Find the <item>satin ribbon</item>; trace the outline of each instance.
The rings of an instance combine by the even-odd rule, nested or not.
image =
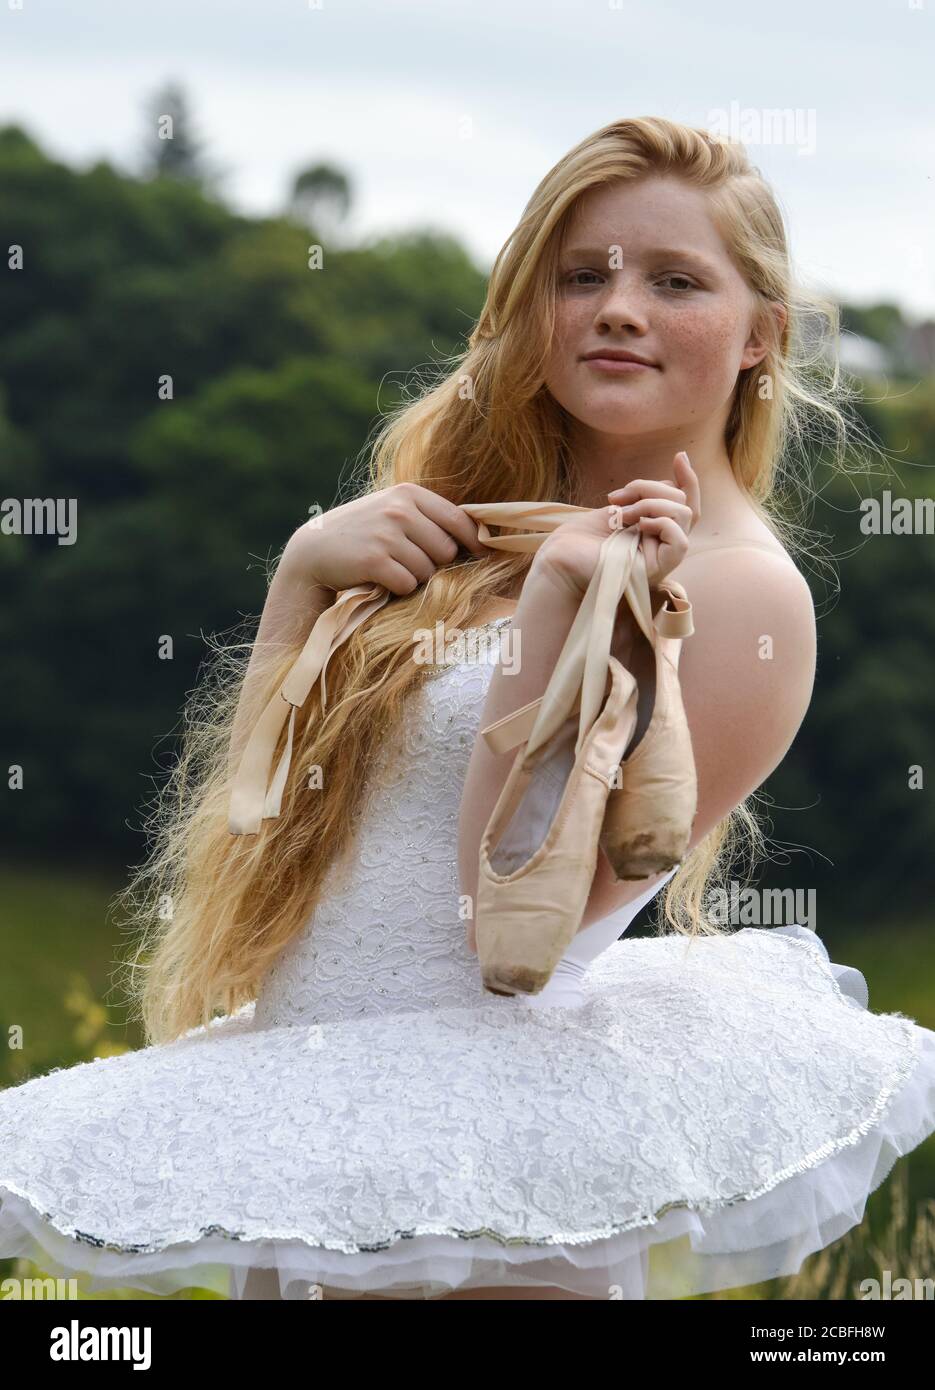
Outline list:
[[[561,655],[569,674],[568,688],[546,707],[541,697],[483,731],[490,747],[499,753],[529,737],[528,755],[545,743],[571,708],[580,707],[579,738],[596,716],[606,679],[606,667],[598,672],[593,653],[609,645],[610,633],[593,632],[595,613],[612,616],[617,604],[607,604],[607,594],[615,587],[622,589],[647,640],[654,644],[657,636],[684,638],[693,632],[691,609],[681,585],[665,580],[658,587],[676,607],[672,610],[665,602],[654,619],[638,529],[612,529],[603,543],[598,565]],[[322,709],[327,705],[325,674],[330,657],[358,626],[393,597],[390,591],[378,584],[356,586],[339,592],[334,604],[319,616],[300,655],[250,733],[233,780],[229,806],[228,829],[234,835],[258,834],[263,819],[278,818],[291,762],[296,713],[320,678]],[[508,502],[487,504],[463,504],[463,508],[478,524],[478,539],[489,548],[519,553],[536,551],[554,529],[573,516],[594,510],[563,503]],[[271,781],[270,772],[282,730],[288,719],[286,743]],[[492,524],[519,533],[493,536],[487,527]],[[571,687],[578,693],[573,704],[567,696]]]

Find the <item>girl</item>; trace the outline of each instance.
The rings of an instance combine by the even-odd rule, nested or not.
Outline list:
[[[654,1298],[695,1294],[795,1273],[804,1259],[862,1221],[866,1199],[897,1160],[935,1130],[935,1035],[901,1014],[872,1014],[860,973],[831,963],[819,937],[802,926],[725,930],[704,912],[737,827],[756,828],[744,803],[783,758],[807,710],[815,672],[815,623],[809,588],[789,556],[790,534],[768,507],[787,443],[809,411],[844,426],[831,392],[804,370],[801,322],[810,302],[793,285],[781,217],[772,194],[740,148],[660,118],[616,122],[581,142],[544,177],[494,267],[484,309],[458,369],[388,425],[376,447],[370,491],[298,530],[284,547],[246,671],[191,722],[182,760],[166,792],[154,855],[124,894],[143,932],[128,977],[148,1032],[143,1050],[38,1077],[0,1096],[0,1256],[29,1254],[53,1274],[87,1271],[92,1289],[124,1284],[159,1292],[200,1284],[252,1298]],[[471,919],[480,840],[513,761],[488,749],[477,731],[543,693],[615,515],[640,530],[649,581],[682,580],[695,608],[680,674],[697,767],[699,802],[687,855],[668,875],[621,883],[601,856],[578,935],[541,995],[506,997],[482,991]],[[373,583],[391,594],[331,657],[325,694],[298,710],[281,808],[252,833],[230,834],[231,789],[250,736],[336,592]],[[545,499],[590,508],[558,526],[533,554],[500,553],[481,544],[470,503]],[[561,765],[547,765],[515,836],[535,844],[561,796]],[[468,650],[435,666],[413,661],[413,636],[439,623],[469,635]],[[617,941],[640,909],[662,891],[667,935]],[[645,653],[621,604],[616,651],[650,690]],[[478,659],[477,645],[500,633],[500,663]],[[638,713],[636,747],[653,709]],[[522,661],[503,655],[521,637]]]

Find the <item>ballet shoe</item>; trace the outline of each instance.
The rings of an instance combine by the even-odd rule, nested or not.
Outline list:
[[[476,945],[484,990],[499,995],[535,995],[545,987],[579,929],[597,863],[598,838],[614,771],[636,725],[637,687],[631,675],[613,656],[609,659],[610,689],[601,712],[580,747],[546,837],[523,866],[508,875],[495,872],[490,862],[496,846],[527,791],[539,758],[525,759],[526,745],[518,752],[480,845],[476,914]],[[498,724],[483,732],[496,734]]]
[[[610,651],[615,616],[640,547],[638,533],[615,531],[603,542],[595,571],[543,696],[480,731],[491,750],[500,754],[521,743],[480,844],[475,922],[477,952],[484,989],[495,994],[537,994],[544,988],[580,926],[596,868],[600,834],[613,778],[636,727],[638,689],[633,676]],[[578,712],[574,760],[553,818],[540,845],[520,868],[505,874],[496,872],[490,860],[528,789],[535,769],[573,725]]]
[[[634,748],[620,761],[606,805],[599,841],[617,880],[640,880],[669,870],[680,863],[686,854],[697,809],[697,777],[690,734],[677,673],[682,639],[693,632],[691,607],[683,587],[672,580],[657,587],[663,592],[663,605],[654,619],[640,551],[628,593],[638,625],[655,654],[653,709],[650,721]]]

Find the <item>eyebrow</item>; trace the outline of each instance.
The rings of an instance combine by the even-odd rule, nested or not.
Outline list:
[[[709,260],[695,252],[682,248],[653,247],[650,254],[653,258],[689,261],[701,268],[713,272],[714,266]],[[563,249],[560,254],[562,260],[582,258],[606,261],[609,255],[609,244],[602,247],[589,247],[577,246]]]

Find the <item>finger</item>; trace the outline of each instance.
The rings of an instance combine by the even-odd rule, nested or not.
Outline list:
[[[687,503],[672,501],[655,497],[644,499],[619,507],[620,524],[627,525],[634,522],[641,516],[670,516],[687,530],[691,528],[693,518],[691,510]]]
[[[414,592],[419,586],[420,581],[409,569],[388,556],[383,556],[378,564],[374,566],[373,581],[398,596],[405,596]]]
[[[687,502],[691,509],[693,518],[692,524],[696,524],[701,514],[700,480],[692,466],[689,457],[685,451],[679,451],[674,457],[674,465],[677,480],[685,493]]]
[[[682,487],[662,480],[652,479],[635,479],[621,488],[606,494],[612,503],[628,502],[652,496],[665,498],[676,501],[687,501],[687,495]]]
[[[459,539],[451,534],[420,510],[416,509],[407,515],[402,524],[405,537],[426,554],[435,566],[443,566],[452,563],[458,554],[459,546]]]
[[[684,558],[688,547],[688,539],[684,532],[671,517],[665,516],[656,517],[647,516],[639,518],[638,527],[641,533],[650,533],[659,543],[660,557],[657,562],[660,574],[668,573],[672,569]],[[666,552],[664,560],[662,552]]]
[[[608,530],[621,529],[624,524],[620,514],[620,508],[611,502],[605,507],[598,507],[581,516],[573,516],[556,528],[556,532],[573,535],[579,532],[588,535],[603,537]]]
[[[420,584],[427,582],[435,572],[437,566],[421,547],[404,537],[400,537],[390,548],[390,558],[412,574]]]
[[[491,548],[484,545],[478,538],[478,525],[462,508],[428,489],[422,488],[416,498],[416,503],[420,511],[458,541],[469,552],[479,557],[491,556]]]

